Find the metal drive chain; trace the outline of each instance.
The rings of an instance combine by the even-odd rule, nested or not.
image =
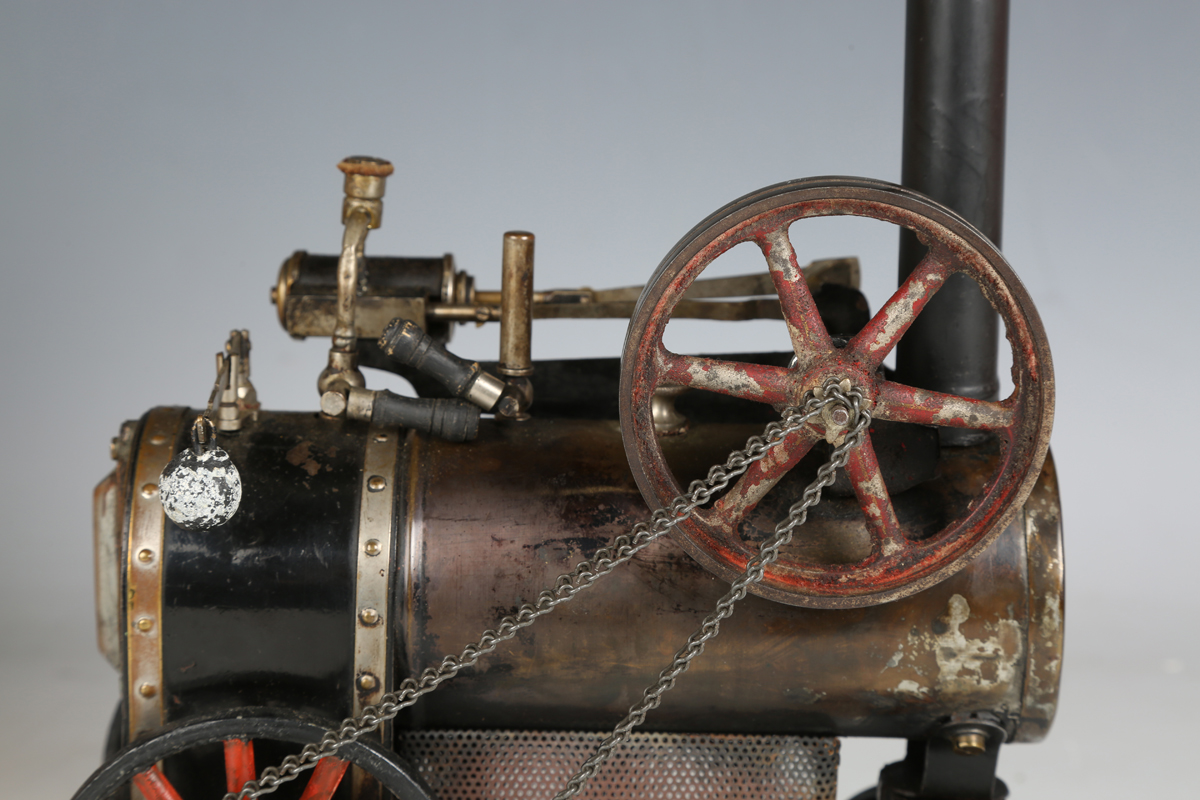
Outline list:
[[[842,444],[834,449],[828,462],[822,465],[815,480],[807,486],[800,501],[791,506],[787,517],[778,523],[772,536],[762,544],[757,555],[750,559],[745,570],[685,644],[675,655],[670,665],[660,673],[658,680],[644,691],[642,700],[631,707],[629,712],[568,781],[564,788],[552,800],[568,800],[580,792],[599,767],[661,701],[662,696],[674,687],[679,677],[688,670],[692,661],[703,652],[706,644],[718,635],[721,622],[733,613],[734,605],[745,597],[750,587],[762,580],[766,567],[778,560],[780,549],[791,541],[794,530],[806,521],[808,510],[820,502],[823,489],[834,483],[836,470],[846,465],[850,450],[859,444],[871,421],[871,413],[861,407],[862,395],[855,389],[843,393],[835,386],[827,386],[825,392],[827,397],[845,405],[850,411],[849,428]]]
[[[787,519],[749,564],[748,570],[705,623],[714,620],[709,634],[703,626],[660,678],[622,725],[634,718],[636,709],[647,702],[656,688],[654,699],[622,733],[621,726],[600,748],[608,747],[597,761],[598,751],[572,780],[576,788],[558,796],[564,799],[577,793],[612,750],[640,722],[708,641],[716,634],[720,620],[732,614],[732,605],[745,596],[747,587],[762,579],[763,569],[778,557],[778,549],[790,539],[792,529],[802,523],[809,508],[819,501],[821,489],[832,483],[835,469],[845,464],[845,452],[859,440],[870,415],[860,409],[861,396],[855,389],[844,394],[831,384],[820,399],[810,396],[802,408],[788,407],[783,412],[783,419],[767,425],[762,435],[749,438],[744,449],[731,453],[723,464],[712,466],[704,480],[693,480],[686,492],[652,513],[649,519],[638,524],[555,581],[552,588],[544,589],[533,603],[523,604],[514,615],[503,617],[494,629],[486,630],[475,643],[468,644],[458,656],[448,655],[437,665],[403,681],[395,692],[385,694],[378,703],[327,731],[319,742],[306,745],[299,753],[286,757],[278,767],[265,768],[257,781],[247,781],[239,791],[227,793],[222,800],[250,800],[271,793],[313,767],[323,758],[335,754],[339,748],[372,731],[494,650],[503,643],[626,562],[691,515],[789,436],[815,418],[828,405],[841,403],[852,410],[851,422],[858,422],[806,492],[804,501],[794,506]],[[700,637],[694,653],[684,656],[696,638]],[[682,667],[666,678],[683,656]],[[807,502],[815,486],[815,500]]]

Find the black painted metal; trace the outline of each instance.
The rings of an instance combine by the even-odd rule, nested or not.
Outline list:
[[[1003,185],[1008,23],[1008,0],[909,0],[907,18],[902,183],[955,210],[998,245],[1000,241]],[[998,318],[973,280],[955,274],[926,307],[897,348],[897,379],[914,386],[984,399],[996,398],[1000,386],[997,371]],[[902,282],[921,259],[925,249],[911,232],[901,233],[899,274]],[[969,432],[944,432],[943,443],[960,443]]]
[[[364,296],[412,297],[438,300],[442,298],[445,264],[444,257],[413,258],[368,256],[364,258],[363,275]],[[295,279],[288,292],[295,297],[308,295],[323,296],[336,296],[338,255],[311,254],[300,251]]]
[[[168,522],[165,531],[163,610],[163,664],[168,722],[238,706],[282,706],[341,719],[350,713],[354,642],[355,540],[366,424],[321,418],[317,413],[263,413],[236,435],[220,434],[220,441],[242,473],[243,495],[240,510],[229,523],[206,531],[185,531]]]
[[[407,428],[450,441],[459,442],[473,440],[478,432],[481,409],[467,401],[452,399],[408,398],[383,389],[376,397],[371,418],[373,424],[388,428]]]
[[[886,766],[881,773],[878,800],[1005,800],[1009,795],[1007,785],[995,775],[1002,737],[991,737],[985,752],[973,755],[966,755],[955,752],[949,738],[935,735],[929,738],[909,741],[905,760]]]
[[[278,743],[288,752],[296,752],[300,745],[318,742],[332,721],[321,718],[312,719],[279,710],[233,708],[216,717],[167,726],[150,739],[139,740],[124,748],[93,774],[71,800],[103,800],[127,785],[134,775],[148,769],[157,762],[164,761],[164,770],[177,789],[187,797],[218,797],[225,789],[220,744],[227,739],[249,739],[255,742],[256,760],[265,762],[266,743]],[[432,794],[413,768],[393,752],[366,738],[339,748],[338,756],[365,770],[400,800],[431,800]],[[215,761],[205,769],[188,769],[185,776],[173,776],[171,759]],[[212,778],[215,786],[195,786],[196,778]],[[286,788],[304,786],[304,778]]]
[[[467,361],[452,353],[414,322],[398,317],[389,323],[379,340],[379,346],[384,353],[401,365],[414,368],[438,381],[456,397],[465,397],[480,375],[480,365],[476,362]]]

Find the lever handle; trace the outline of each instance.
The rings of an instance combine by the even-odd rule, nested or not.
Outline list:
[[[411,398],[401,396],[386,390],[376,392],[370,421],[376,425],[393,428],[400,427],[417,430],[453,442],[470,441],[477,437],[481,410],[476,406],[462,400]]]
[[[492,410],[506,386],[503,382],[482,370],[478,362],[470,362],[451,353],[413,322],[403,318],[396,318],[387,325],[379,341],[379,345],[385,354],[397,362],[417,369],[442,383],[453,395],[467,400],[485,410]]]

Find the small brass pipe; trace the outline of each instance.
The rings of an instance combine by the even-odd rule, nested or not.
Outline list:
[[[474,322],[479,323],[499,321],[501,317],[499,305],[436,304],[431,304],[426,307],[426,317],[431,320],[443,320],[461,322]]]
[[[498,371],[504,377],[527,377],[532,374],[531,342],[532,324],[534,236],[529,232],[511,231],[504,234],[502,273],[500,351]]]

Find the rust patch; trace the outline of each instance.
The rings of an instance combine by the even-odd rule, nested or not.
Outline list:
[[[306,471],[309,477],[314,477],[321,469],[320,463],[316,460],[311,451],[312,446],[310,442],[303,441],[286,453],[286,459],[289,463]]]

